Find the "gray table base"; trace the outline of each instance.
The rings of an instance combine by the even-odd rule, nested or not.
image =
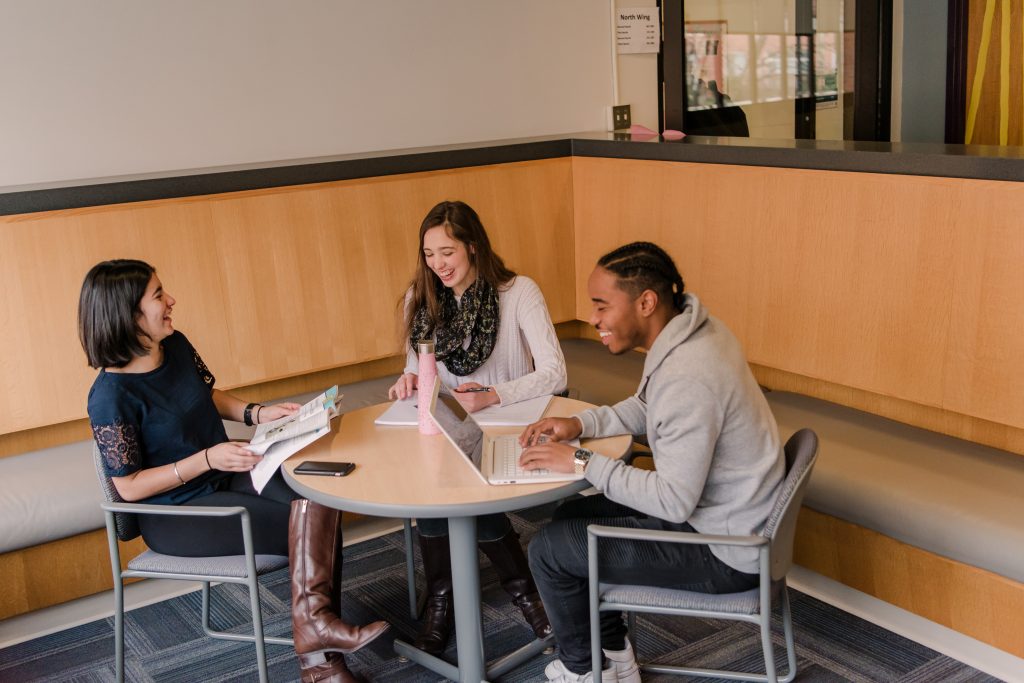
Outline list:
[[[527,661],[551,646],[554,639],[536,640],[486,666],[484,657],[480,600],[480,588],[475,517],[449,517],[449,535],[454,595],[454,614],[456,626],[457,666],[424,652],[401,640],[394,640],[394,652],[449,679],[463,683],[479,683],[493,677],[497,677]]]

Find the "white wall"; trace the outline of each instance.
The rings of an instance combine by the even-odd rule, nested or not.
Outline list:
[[[658,108],[658,94],[659,84],[657,74],[657,63],[658,55],[654,53],[618,55],[619,97],[619,104],[631,104],[631,115],[632,123],[644,126],[652,130],[661,132],[664,128]],[[656,0],[615,0],[617,8],[644,7],[656,8]]]
[[[605,107],[611,104],[610,10],[607,3],[594,0],[373,0],[172,0],[2,0],[0,8],[0,186],[39,183],[400,148],[604,129]],[[631,88],[636,79],[627,64],[623,94],[642,100]],[[638,112],[646,119],[650,94]]]

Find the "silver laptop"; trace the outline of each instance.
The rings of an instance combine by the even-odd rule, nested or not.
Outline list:
[[[551,472],[545,469],[523,470],[518,463],[522,449],[515,434],[491,436],[485,433],[453,396],[440,394],[441,383],[438,379],[434,385],[429,414],[445,436],[467,459],[484,482],[494,485],[572,481],[584,478],[581,473]]]

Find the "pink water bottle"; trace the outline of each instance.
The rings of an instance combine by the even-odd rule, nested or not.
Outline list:
[[[435,381],[437,373],[434,342],[429,340],[417,342],[418,364],[418,386],[417,391],[418,421],[419,433],[426,435],[433,435],[441,432],[431,417],[429,411]]]

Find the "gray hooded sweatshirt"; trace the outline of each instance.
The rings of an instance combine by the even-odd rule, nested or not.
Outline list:
[[[587,467],[586,478],[610,499],[669,522],[688,522],[700,533],[734,535],[760,534],[780,491],[784,473],[784,457],[775,419],[748,366],[738,341],[719,319],[709,316],[695,295],[687,293],[683,311],[670,320],[648,351],[638,393],[616,404],[579,413],[584,437],[600,437],[626,433],[647,436],[656,468],[655,472],[630,466],[618,460],[595,454]],[[758,571],[756,549],[711,545],[711,552],[732,568],[752,574]]]

